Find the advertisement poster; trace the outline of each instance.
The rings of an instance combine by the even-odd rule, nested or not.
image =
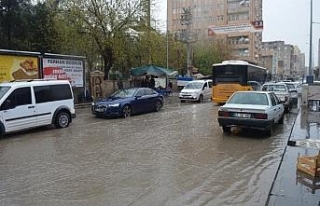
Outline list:
[[[21,56],[7,55],[0,55],[0,82],[7,81],[22,79],[38,79],[39,77],[38,73],[39,71],[38,58],[36,57]]]
[[[262,20],[260,21],[254,21],[249,23],[245,23],[233,25],[226,25],[216,26],[214,25],[209,27],[208,30],[208,35],[211,36],[222,34],[226,34],[238,32],[262,32],[263,30],[263,22]]]
[[[43,78],[46,79],[68,80],[70,81],[73,87],[83,87],[84,85],[83,80],[84,76],[84,68],[83,61],[81,60],[68,59],[50,58],[43,58]]]

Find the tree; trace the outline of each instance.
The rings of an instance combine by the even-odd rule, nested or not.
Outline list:
[[[218,43],[213,43],[207,42],[205,43],[196,45],[194,52],[194,66],[199,69],[199,72],[204,74],[206,75],[211,74],[211,72],[212,64],[221,62],[224,60],[231,59],[232,54],[232,50],[230,46],[224,44]]]
[[[92,38],[99,54],[100,54],[104,62],[104,70],[105,74],[104,79],[108,79],[108,74],[116,60],[118,51],[116,51],[118,45],[121,49],[122,41],[126,36],[125,34],[129,29],[138,23],[138,17],[141,12],[141,2],[137,0],[71,0],[66,1],[61,1],[59,5],[59,9],[67,12],[70,26],[85,33]]]

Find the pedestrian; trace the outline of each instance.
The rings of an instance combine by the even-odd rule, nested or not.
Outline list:
[[[168,87],[171,91],[173,86],[173,85],[171,81],[169,79]]]
[[[145,83],[144,87],[150,87],[150,77],[147,75],[146,74]]]
[[[150,83],[150,88],[156,89],[155,88],[155,81],[154,76],[151,76]]]
[[[123,89],[123,83],[121,78],[118,78],[117,84],[118,88],[119,89]]]

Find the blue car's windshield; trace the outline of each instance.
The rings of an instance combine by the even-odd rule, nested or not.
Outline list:
[[[110,96],[113,98],[124,98],[133,97],[134,93],[135,95],[136,89],[130,88],[128,89],[121,89],[117,91],[112,95]]]
[[[185,89],[201,89],[203,83],[201,82],[191,82],[193,83],[188,83],[185,87]]]

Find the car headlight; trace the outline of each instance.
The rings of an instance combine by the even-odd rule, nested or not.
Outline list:
[[[95,102],[92,102],[92,106],[95,106]]]
[[[194,98],[197,97],[197,93],[193,93],[192,95]]]
[[[110,104],[107,106],[112,107],[117,107],[121,104],[117,103],[112,103],[114,104]]]

